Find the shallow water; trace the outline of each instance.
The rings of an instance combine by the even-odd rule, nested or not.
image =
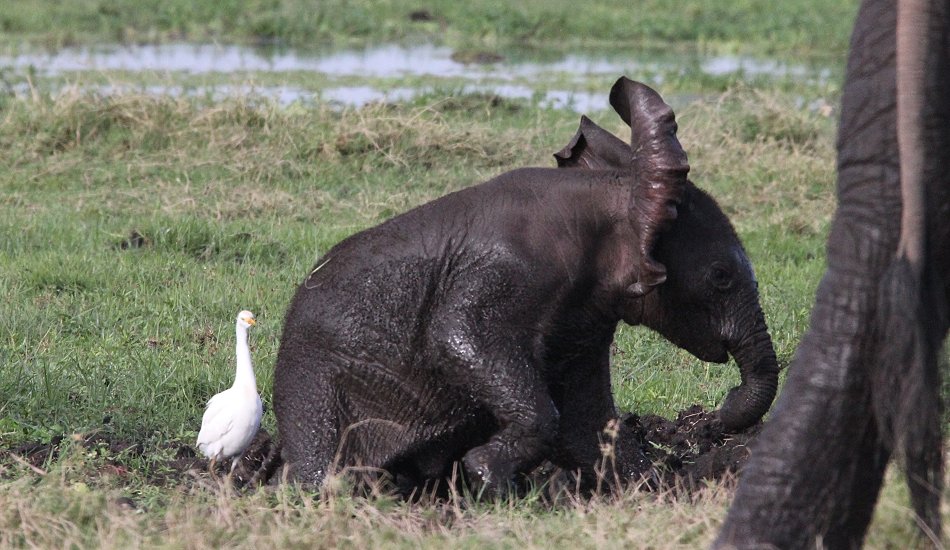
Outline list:
[[[48,77],[67,77],[77,73],[111,71],[191,74],[274,73],[304,72],[321,74],[330,79],[348,79],[347,85],[331,85],[320,90],[312,90],[291,86],[141,86],[137,91],[217,97],[250,93],[286,104],[298,101],[322,101],[341,106],[359,106],[376,101],[404,101],[437,88],[440,78],[466,82],[459,91],[493,93],[506,98],[533,99],[543,106],[586,112],[607,108],[606,94],[586,91],[582,85],[592,77],[612,77],[624,74],[652,74],[651,82],[660,86],[664,75],[690,71],[712,76],[791,78],[805,82],[822,83],[830,79],[831,69],[739,56],[654,56],[641,59],[624,51],[613,54],[567,54],[554,59],[542,60],[520,52],[494,63],[479,64],[456,61],[450,48],[426,44],[409,46],[392,44],[326,52],[266,51],[242,46],[177,44],[119,45],[67,48],[51,53],[27,53],[0,57],[0,67],[11,67],[15,70],[31,70]],[[426,78],[432,78],[432,85],[386,88],[368,84],[353,85],[353,80],[372,79]],[[97,87],[104,92],[121,90],[123,85]],[[547,84],[537,82],[554,74]]]

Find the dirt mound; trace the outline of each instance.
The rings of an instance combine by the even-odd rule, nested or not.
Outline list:
[[[641,442],[644,452],[654,464],[661,479],[661,486],[693,488],[705,481],[715,481],[737,474],[749,457],[748,445],[761,430],[761,422],[739,433],[726,433],[714,412],[705,410],[697,404],[680,412],[674,421],[655,415],[627,415],[622,420]]]
[[[706,411],[701,405],[694,405],[679,412],[676,418],[671,420],[661,416],[628,414],[622,417],[617,437],[628,443],[632,439],[653,466],[652,472],[643,479],[643,488],[662,491],[687,492],[705,486],[706,481],[733,480],[750,456],[748,446],[761,429],[761,422],[740,433],[726,433],[715,411]],[[543,495],[554,502],[578,489],[584,492],[609,490],[614,483],[608,472],[600,480],[578,479],[573,472],[566,472],[549,463],[545,463],[528,478],[533,485],[545,487]]]

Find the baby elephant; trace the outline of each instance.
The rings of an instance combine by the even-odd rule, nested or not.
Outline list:
[[[600,445],[604,429],[617,415],[610,387],[609,350],[618,321],[646,325],[704,361],[725,362],[732,353],[741,369],[741,384],[729,392],[718,414],[725,429],[740,430],[757,422],[770,406],[776,390],[778,365],[760,306],[752,267],[732,226],[713,199],[687,180],[688,160],[678,140],[673,112],[653,89],[622,77],[610,91],[611,104],[633,131],[629,146],[582,116],[580,129],[567,147],[556,155],[560,168],[522,168],[423,205],[340,242],[319,261],[297,291],[288,310],[277,361],[273,397],[285,462],[295,480],[319,485],[332,470],[353,466],[386,470],[402,488],[445,477],[460,460],[469,479],[493,492],[504,492],[515,479],[547,459],[590,479],[602,457]],[[635,480],[650,472],[650,465],[631,436],[618,439],[612,475]]]

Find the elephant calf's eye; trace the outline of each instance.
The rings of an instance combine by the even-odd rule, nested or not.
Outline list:
[[[732,286],[733,282],[732,274],[726,265],[718,264],[714,264],[711,268],[709,274],[709,280],[713,286],[720,290],[727,290]]]

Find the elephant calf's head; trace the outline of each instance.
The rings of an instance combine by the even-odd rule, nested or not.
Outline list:
[[[740,367],[742,383],[729,392],[719,414],[726,429],[740,430],[758,421],[770,406],[777,390],[778,365],[758,298],[757,285],[752,266],[728,218],[710,196],[693,185],[687,178],[689,167],[685,153],[676,136],[677,127],[672,109],[651,88],[623,77],[612,88],[609,102],[631,129],[631,141],[629,145],[583,116],[576,134],[565,148],[555,154],[559,167],[632,173],[637,184],[629,210],[629,219],[638,237],[633,255],[640,260],[638,274],[627,290],[621,316],[630,324],[645,324],[704,361],[726,362],[731,353]]]

